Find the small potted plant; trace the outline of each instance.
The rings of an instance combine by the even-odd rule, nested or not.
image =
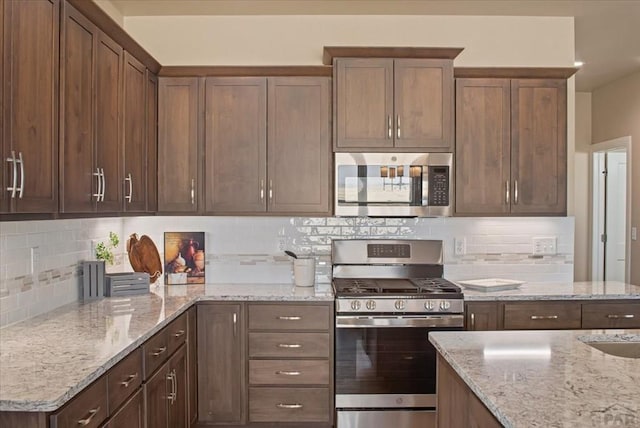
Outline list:
[[[105,246],[105,242],[100,242],[96,245],[95,250],[95,255],[97,259],[105,262],[110,265],[114,265],[114,255],[113,251],[119,244],[119,238],[117,234],[113,232],[109,232],[109,241]]]

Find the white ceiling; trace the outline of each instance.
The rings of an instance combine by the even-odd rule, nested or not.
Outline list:
[[[409,15],[413,14],[434,15],[481,15],[526,16],[575,16],[575,58],[584,62],[584,66],[576,75],[576,89],[580,91],[590,91],[613,80],[640,70],[640,0],[111,0],[112,4],[125,16],[186,15],[349,15],[357,14],[368,15]]]

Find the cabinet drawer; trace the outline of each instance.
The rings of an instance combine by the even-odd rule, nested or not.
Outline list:
[[[143,351],[145,380],[147,380],[155,371],[159,367],[166,361],[169,355],[168,340],[168,333],[166,328],[163,329],[147,341],[142,347]]]
[[[187,313],[185,312],[169,324],[165,329],[167,333],[168,339],[168,355],[172,354],[186,341],[187,335]]]
[[[107,381],[106,376],[103,376],[89,387],[82,391],[78,396],[73,399],[58,413],[51,416],[51,425],[56,428],[77,427],[82,426],[86,428],[98,427],[107,417]]]
[[[324,305],[320,306],[279,304],[281,305],[249,305],[249,329],[254,330],[329,330],[330,326],[330,315],[329,307]]]
[[[253,385],[273,385],[277,384],[288,385],[300,385],[304,384],[319,385],[329,385],[329,360],[249,360],[249,383]]]
[[[630,302],[628,303],[586,303],[582,305],[582,328],[640,328],[640,303]]]
[[[330,420],[329,401],[329,393],[327,388],[249,388],[249,422],[326,422]]]
[[[142,382],[142,351],[139,347],[110,370],[107,375],[109,406],[111,413],[115,412],[120,406],[132,393],[138,389]]]
[[[535,303],[506,303],[504,307],[504,329],[579,329],[581,326],[581,312],[579,303],[565,302],[537,302]]]
[[[299,357],[309,357],[328,358],[330,353],[330,340],[329,333],[249,333],[249,357],[278,357],[282,358]]]

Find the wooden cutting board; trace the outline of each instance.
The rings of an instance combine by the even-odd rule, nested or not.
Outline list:
[[[139,238],[138,235],[134,233],[129,238],[127,242],[127,250],[131,266],[135,272],[147,272],[150,276],[150,280],[153,284],[162,274],[163,268],[159,253],[155,244],[146,234]]]

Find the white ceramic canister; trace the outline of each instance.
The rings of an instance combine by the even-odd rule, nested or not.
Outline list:
[[[293,260],[294,278],[294,282],[296,286],[302,286],[307,287],[314,286],[315,280],[315,267],[316,261],[314,257],[299,258]]]

